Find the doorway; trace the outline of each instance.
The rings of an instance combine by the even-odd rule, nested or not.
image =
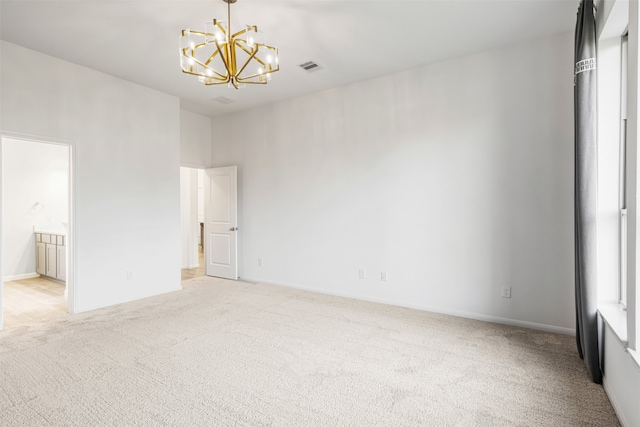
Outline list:
[[[182,247],[182,281],[206,275],[233,280],[238,280],[238,237],[237,204],[238,200],[237,187],[237,166],[208,168],[207,170],[180,167]]]
[[[180,167],[180,198],[181,208],[182,264],[181,277],[182,281],[200,277],[205,275],[204,252],[204,223],[205,219],[204,188],[205,170],[187,167]]]
[[[2,294],[0,309],[2,320],[0,328],[9,329],[28,323],[48,320],[66,315],[72,311],[71,248],[72,238],[72,146],[68,144],[34,140],[17,137],[7,137],[3,135],[0,142],[2,204],[0,204],[2,233],[1,242],[2,253],[0,275]]]

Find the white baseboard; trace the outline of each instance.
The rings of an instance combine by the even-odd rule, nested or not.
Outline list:
[[[198,264],[192,265],[182,266],[182,269],[191,269],[198,268],[200,267],[199,262]]]
[[[9,276],[5,276],[2,278],[3,282],[13,281],[27,279],[35,278],[40,277],[40,274],[36,273],[25,273],[27,274],[22,274]]]
[[[337,296],[385,304],[398,306],[460,317],[489,322],[555,333],[566,335],[575,336],[575,329],[537,323],[505,318],[489,315],[454,310],[402,301],[390,300],[382,298],[373,298],[369,296],[342,292],[327,291],[326,289],[317,288],[292,284],[279,283],[243,277],[240,280],[279,286]]]

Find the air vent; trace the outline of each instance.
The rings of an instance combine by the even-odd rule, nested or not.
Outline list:
[[[235,102],[235,100],[230,99],[224,96],[219,96],[211,99],[222,104],[230,104]]]
[[[317,63],[313,61],[309,61],[302,64],[299,64],[299,67],[306,71],[311,72],[313,72],[321,69],[324,68]]]

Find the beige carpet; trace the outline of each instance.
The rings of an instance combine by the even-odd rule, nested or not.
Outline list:
[[[47,324],[35,323],[0,333],[0,426],[266,426],[419,426],[615,426],[619,424],[601,386],[592,384],[570,337],[271,286],[226,281],[204,277],[186,282],[183,291],[70,317]]]

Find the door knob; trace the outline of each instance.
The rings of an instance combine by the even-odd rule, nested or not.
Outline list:
[[[238,227],[232,227],[228,230],[231,231],[237,231],[238,229]]]

